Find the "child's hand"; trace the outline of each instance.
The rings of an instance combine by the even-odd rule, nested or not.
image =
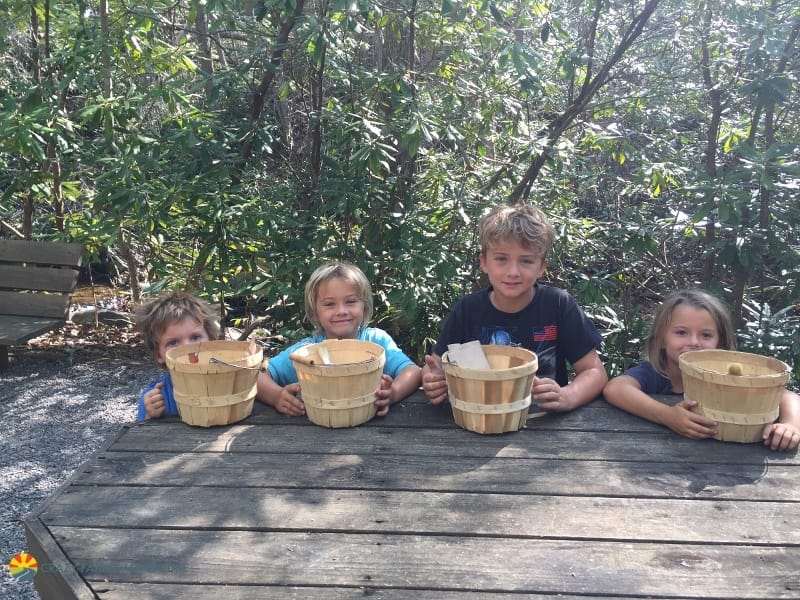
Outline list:
[[[533,401],[541,410],[562,412],[572,410],[571,403],[564,389],[553,379],[545,377],[534,377],[534,379],[531,391]]]
[[[274,404],[274,408],[280,413],[292,416],[301,416],[305,414],[305,409],[304,404],[296,397],[300,393],[301,387],[299,383],[294,383],[283,387],[277,399]]]
[[[422,388],[425,395],[429,402],[435,405],[440,404],[448,398],[448,390],[445,375],[439,358],[433,356],[425,355],[425,364],[422,370]]]
[[[698,414],[694,410],[697,405],[697,401],[687,400],[682,400],[671,408],[669,420],[665,425],[675,432],[692,439],[702,439],[712,437],[717,433],[717,424],[714,420]]]
[[[145,417],[147,420],[161,417],[165,410],[165,404],[162,390],[164,383],[160,382],[155,385],[155,387],[144,394],[143,401],[146,413]]]
[[[766,425],[762,433],[762,437],[765,445],[769,446],[772,450],[787,451],[791,451],[797,448],[800,443],[800,430],[792,424],[779,422]]]
[[[389,375],[383,374],[381,377],[380,387],[375,391],[375,404],[377,408],[376,416],[384,416],[388,414],[391,403],[391,387],[394,380]]]

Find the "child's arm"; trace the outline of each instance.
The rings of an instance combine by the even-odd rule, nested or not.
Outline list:
[[[376,399],[375,403],[378,409],[377,416],[384,416],[388,413],[390,406],[399,402],[419,388],[421,381],[421,368],[415,365],[408,365],[394,379],[390,376],[386,374],[382,375],[380,388],[376,392]]]
[[[142,402],[144,409],[144,420],[159,418],[164,414],[166,406],[162,390],[164,382],[160,380],[153,388],[143,393],[142,398]]]
[[[603,390],[603,396],[610,404],[640,417],[665,426],[678,434],[694,439],[700,439],[712,437],[716,434],[716,421],[691,411],[698,404],[694,401],[684,400],[673,406],[659,402],[641,390],[639,382],[633,377],[626,375],[621,375],[610,380]]]
[[[767,425],[764,429],[762,436],[765,445],[774,450],[791,451],[797,448],[800,443],[800,396],[793,392],[785,390],[780,401],[778,422]]]
[[[593,349],[572,365],[576,374],[575,378],[563,388],[553,379],[535,377],[532,389],[532,394],[537,405],[544,410],[553,411],[570,411],[586,404],[600,395],[608,379],[605,369],[595,349]]]
[[[425,363],[422,368],[421,374],[422,380],[422,386],[425,396],[431,404],[438,405],[448,399],[448,388],[440,357],[436,353],[425,356]]]
[[[409,365],[404,368],[392,382],[390,392],[390,405],[398,403],[420,388],[422,379],[422,369],[416,365]]]
[[[258,373],[256,398],[262,402],[274,408],[279,412],[286,415],[299,416],[305,414],[305,409],[304,405],[296,396],[300,391],[300,387],[299,383],[293,383],[286,386],[282,387],[275,382],[269,372]]]

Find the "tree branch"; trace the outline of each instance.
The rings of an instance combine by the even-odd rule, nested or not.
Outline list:
[[[533,183],[550,155],[557,141],[578,115],[582,113],[598,90],[610,80],[610,72],[640,35],[649,19],[662,0],[648,0],[643,9],[633,20],[625,32],[610,58],[604,63],[595,77],[591,78],[591,72],[587,69],[586,78],[577,98],[559,115],[550,122],[546,128],[547,136],[547,142],[544,149],[535,157],[524,175],[509,195],[509,203],[517,202],[529,196]],[[593,15],[593,27],[596,28],[598,15],[597,7],[602,3],[598,0]],[[589,39],[593,47],[594,33],[591,33]]]

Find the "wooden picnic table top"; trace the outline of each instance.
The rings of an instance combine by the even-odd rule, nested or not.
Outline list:
[[[576,411],[529,420],[526,430],[499,435],[481,435],[456,428],[448,405],[430,406],[419,391],[392,409],[389,415],[352,429],[325,429],[300,418],[285,417],[257,402],[251,417],[230,427],[190,427],[173,418],[128,426],[25,521],[30,553],[40,562],[35,584],[42,598],[164,599],[273,598],[335,599],[359,596],[456,600],[529,596],[695,598],[800,598],[800,463],[797,453],[775,453],[762,445],[690,440],[614,408],[600,399]]]

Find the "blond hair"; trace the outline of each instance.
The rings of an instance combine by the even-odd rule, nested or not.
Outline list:
[[[304,296],[306,317],[315,328],[315,333],[324,334],[319,321],[316,306],[319,290],[323,283],[335,278],[341,278],[354,289],[359,297],[364,303],[364,315],[359,329],[365,327],[372,317],[373,311],[373,298],[370,284],[363,271],[353,264],[341,261],[331,261],[320,266],[313,272],[306,283]]]
[[[503,205],[497,206],[481,218],[479,225],[479,240],[482,254],[486,254],[492,247],[505,241],[514,240],[520,243],[524,247],[537,249],[544,259],[554,245],[556,233],[555,229],[543,212],[536,206],[523,204],[509,205]]]
[[[210,305],[205,301],[191,294],[184,292],[174,292],[167,295],[137,306],[134,312],[137,329],[140,333],[144,343],[149,352],[155,355],[159,345],[161,337],[168,326],[185,318],[192,318],[202,325],[211,340],[219,339],[221,335],[221,329],[218,318]]]
[[[734,350],[736,345],[734,330],[729,312],[720,300],[714,296],[699,289],[689,289],[674,292],[667,297],[656,310],[651,331],[646,344],[646,357],[656,371],[666,376],[668,363],[664,345],[666,335],[672,320],[673,313],[677,306],[685,304],[699,310],[707,310],[714,320],[719,338],[717,349]]]

